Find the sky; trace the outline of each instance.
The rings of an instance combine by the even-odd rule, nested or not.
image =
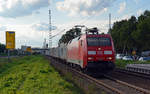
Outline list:
[[[49,20],[49,17],[48,10],[51,9],[52,25],[52,35],[56,35],[57,33],[61,33],[57,36],[53,37],[52,42],[53,42],[52,46],[57,46],[57,44],[61,36],[61,35],[65,33],[64,31],[66,31],[72,28],[76,25],[84,25],[88,27],[88,28],[97,27],[102,32],[107,32],[109,28],[109,15],[111,12],[111,18],[112,24],[117,21],[125,19],[128,19],[133,15],[137,17],[141,15],[145,10],[150,10],[150,0],[0,0],[0,43],[6,44],[5,43],[5,31],[15,31],[16,33],[16,48],[20,48],[22,46],[20,45],[25,45],[35,47],[41,47],[44,45],[43,44],[45,37],[48,43]]]

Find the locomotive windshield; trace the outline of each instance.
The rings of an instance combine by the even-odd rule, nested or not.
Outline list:
[[[110,38],[104,37],[88,37],[87,40],[87,45],[90,46],[111,46],[111,42]]]

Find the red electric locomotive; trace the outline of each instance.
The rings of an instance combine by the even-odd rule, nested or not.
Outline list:
[[[69,62],[76,65],[79,65],[82,69],[87,70],[87,69],[90,70],[94,71],[101,72],[105,73],[110,71],[114,69],[115,65],[114,63],[115,61],[115,53],[113,41],[110,35],[108,34],[101,34],[95,33],[97,34],[92,33],[94,34],[84,34],[79,37],[76,38],[70,41],[67,46],[67,62]]]

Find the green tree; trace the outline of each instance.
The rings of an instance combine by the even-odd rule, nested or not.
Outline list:
[[[66,44],[71,40],[81,35],[81,28],[76,28],[78,27],[74,28],[73,28],[66,32],[66,34],[62,35],[61,39],[59,41],[58,45],[62,44],[60,43],[65,43]]]
[[[4,52],[6,49],[5,45],[0,43],[0,53],[4,53]]]
[[[111,34],[114,41],[115,47],[117,51],[118,52],[122,52],[120,53],[127,51],[129,54],[132,50],[136,49],[140,52],[146,50],[150,50],[149,46],[150,44],[150,11],[145,11],[142,15],[138,17],[138,18],[137,20],[135,16],[132,16],[130,19],[126,20],[122,20],[114,23],[114,24],[111,30],[109,30],[110,35]]]
[[[149,45],[150,47],[150,11],[145,11],[143,15],[142,15],[138,18],[139,20],[138,21],[137,30],[135,34],[137,35],[135,36],[134,36],[136,40],[137,44],[138,42],[138,47],[141,51],[146,50],[150,50]]]

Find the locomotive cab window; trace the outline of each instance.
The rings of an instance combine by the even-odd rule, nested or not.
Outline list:
[[[111,46],[111,42],[110,38],[104,37],[89,37],[88,36],[87,41],[88,46]]]

